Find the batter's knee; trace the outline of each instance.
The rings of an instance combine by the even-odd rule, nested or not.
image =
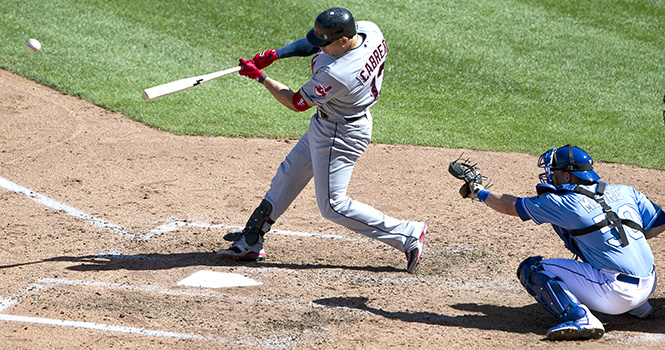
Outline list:
[[[345,196],[344,197],[328,198],[320,202],[319,203],[319,208],[321,215],[325,218],[329,220],[334,221],[340,218],[340,217],[344,217],[345,209],[348,205],[350,198]]]

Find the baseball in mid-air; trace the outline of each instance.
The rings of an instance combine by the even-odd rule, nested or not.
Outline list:
[[[31,52],[38,52],[41,48],[41,44],[38,40],[34,39],[29,39],[26,45],[27,49]]]

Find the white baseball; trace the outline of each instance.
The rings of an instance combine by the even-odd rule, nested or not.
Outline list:
[[[29,39],[26,45],[27,49],[31,52],[38,52],[41,48],[41,44],[38,40],[34,39]]]

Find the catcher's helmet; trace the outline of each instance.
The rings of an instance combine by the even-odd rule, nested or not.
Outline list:
[[[314,28],[309,31],[306,37],[308,42],[314,47],[324,47],[343,37],[353,37],[356,33],[356,23],[351,13],[347,10],[343,8],[331,8],[318,15],[314,23]]]
[[[538,166],[545,169],[545,173],[539,175],[541,182],[552,184],[551,171],[560,170],[566,171],[583,180],[596,182],[601,178],[593,170],[593,161],[589,154],[583,150],[575,146],[569,144],[559,148],[552,148],[541,155],[538,162]]]

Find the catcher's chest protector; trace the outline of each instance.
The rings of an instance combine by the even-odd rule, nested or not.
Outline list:
[[[571,230],[572,237],[579,236],[593,232],[607,226],[612,226],[616,228],[619,233],[622,248],[628,245],[628,241],[624,227],[624,225],[644,233],[644,229],[637,223],[631,220],[620,218],[605,201],[604,194],[606,184],[598,181],[595,193],[588,190],[578,185],[571,188],[564,187],[554,188],[554,186],[549,186],[541,184],[537,186],[537,193],[549,192],[558,194],[562,194],[570,191],[581,194],[590,198],[597,202],[601,207],[606,216],[604,220],[585,228]]]

